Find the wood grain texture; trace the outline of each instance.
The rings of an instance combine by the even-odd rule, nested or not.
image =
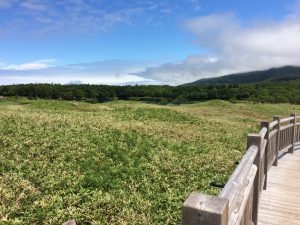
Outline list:
[[[300,124],[297,122],[295,114],[291,114],[289,118],[285,119],[281,119],[277,116],[273,116],[273,121],[270,123],[266,121],[261,122],[261,129],[259,134],[249,134],[247,138],[247,150],[244,156],[221,192],[218,197],[210,196],[194,192],[190,196],[185,202],[183,206],[183,224],[190,225],[264,225],[292,225],[296,224],[300,225],[300,163]],[[282,126],[282,122],[291,122]]]
[[[275,116],[274,115],[273,120],[278,122],[274,127],[274,129],[277,129],[277,135],[276,140],[275,153],[276,157],[275,161],[273,165],[276,166],[278,165],[278,156],[280,149],[280,118],[279,116]]]
[[[255,178],[253,188],[253,192],[252,197],[253,195],[252,201],[252,205],[248,204],[247,209],[251,206],[252,206],[252,219],[255,225],[256,224],[257,224],[258,211],[259,199],[262,188],[262,183],[264,178],[264,174],[263,169],[264,171],[264,166],[263,161],[264,163],[264,158],[261,157],[264,153],[265,149],[262,149],[263,143],[263,138],[261,135],[257,134],[249,134],[247,137],[247,148],[248,148],[252,145],[256,146],[258,147],[258,151],[255,159],[254,164],[257,168],[257,172]],[[248,211],[250,210],[245,210]]]
[[[294,145],[296,141],[296,126],[297,122],[296,119],[297,117],[295,113],[294,113],[289,116],[294,117],[294,118],[291,122],[293,125],[291,136],[291,142],[292,146],[289,150],[290,153],[293,153],[295,148],[294,149]]]
[[[294,141],[299,142],[300,142],[300,123],[297,123],[296,126],[296,131],[295,138],[296,140]]]
[[[290,117],[281,119],[280,122],[282,123],[289,122],[295,118],[292,116]]]
[[[274,120],[269,124],[269,128],[272,128],[276,126],[279,122],[278,120]]]
[[[282,158],[280,159],[277,167],[272,167],[268,174],[268,189],[263,191],[261,194],[260,200],[258,222],[259,225],[299,225],[300,223],[300,178],[300,151],[295,151],[294,154],[287,154]]]
[[[193,192],[184,203],[182,211],[183,215],[183,220],[182,224],[185,225],[228,225],[228,200],[223,198],[207,195],[195,192]]]
[[[265,189],[267,188],[268,170],[268,166],[269,144],[269,122],[267,121],[263,121],[260,123],[261,129],[261,130],[265,130],[266,128],[266,133],[264,137],[266,141],[265,151],[264,158],[265,156],[264,161],[264,173],[265,171],[264,178],[265,176],[264,182],[265,180],[263,188]]]
[[[256,175],[257,169],[258,168],[254,165],[253,164],[244,182],[243,187],[243,192],[239,193],[241,196],[239,197],[243,200],[241,202],[237,202],[233,211],[229,219],[228,225],[251,225],[252,221],[253,211],[253,205],[254,185],[254,180]]]
[[[262,127],[259,133],[260,136],[261,134],[262,138],[265,138],[266,135],[268,130],[266,127]]]

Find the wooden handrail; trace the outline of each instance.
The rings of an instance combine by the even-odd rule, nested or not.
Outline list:
[[[258,148],[255,146],[251,146],[246,153],[243,158],[239,165],[232,175],[220,194],[219,197],[223,198],[228,199],[229,209],[229,224],[234,224],[242,220],[244,215],[240,213],[244,211],[249,199],[248,197],[252,188],[257,169],[257,167],[253,164],[258,152]]]
[[[260,130],[259,135],[260,135],[264,138],[268,130],[266,127],[264,127]]]
[[[290,117],[282,119],[281,118],[280,123],[282,123],[289,122],[293,120],[295,118],[293,117]]]
[[[271,122],[270,121],[269,128],[271,129],[276,126],[279,122],[280,121],[275,120]]]
[[[281,130],[285,130],[289,128],[294,126],[294,124],[286,124],[288,125],[281,126],[280,130],[283,131]]]
[[[273,129],[270,133],[270,135],[269,133],[270,138],[276,135],[277,135],[278,131],[278,129]]]
[[[288,150],[289,153],[293,153],[295,149],[295,143],[300,142],[300,123],[296,123],[299,116],[291,113],[290,117],[281,119],[275,115],[272,122],[261,122],[261,129],[258,134],[249,134],[247,138],[247,151],[229,179],[219,196],[212,196],[194,192],[187,198],[183,205],[183,225],[245,225],[252,224],[257,225],[258,217],[258,210],[260,195],[263,188],[267,189],[267,175],[270,168],[278,165],[278,154],[284,150]],[[280,124],[290,122],[286,126]]]

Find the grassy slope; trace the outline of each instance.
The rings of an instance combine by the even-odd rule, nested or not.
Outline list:
[[[158,106],[132,102],[114,102],[103,104],[91,104],[40,100],[36,101],[8,99],[0,100],[0,224],[59,224],[73,217],[81,224],[180,224],[181,206],[184,200],[194,190],[216,195],[220,189],[210,186],[211,182],[221,183],[226,181],[245,149],[246,133],[258,131],[258,121],[265,119],[269,119],[274,115],[286,115],[291,112],[300,113],[300,106],[285,105],[268,105],[244,103],[233,104],[222,101],[212,101],[203,103],[173,107]]]

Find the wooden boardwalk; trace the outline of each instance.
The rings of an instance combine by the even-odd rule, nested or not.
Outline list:
[[[261,129],[258,134],[249,134],[247,137],[247,151],[232,174],[228,181],[218,196],[207,195],[202,193],[194,192],[187,198],[183,205],[183,225],[300,225],[300,121],[300,117],[295,114],[291,114],[288,118],[281,118],[275,115],[272,122],[264,121],[261,122]]]
[[[260,198],[258,222],[259,225],[300,225],[300,150],[296,150],[293,154],[287,154],[282,157],[279,161],[277,167],[272,167],[268,173],[268,183],[267,190],[262,191]]]

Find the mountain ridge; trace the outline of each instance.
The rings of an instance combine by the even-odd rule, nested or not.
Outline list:
[[[272,81],[275,82],[281,81],[296,80],[300,79],[300,66],[282,66],[284,67],[269,68],[271,69],[263,70],[251,71],[247,72],[230,74],[218,77],[200,79],[193,82],[184,84],[183,86],[190,86],[210,84],[241,84],[252,83]]]

